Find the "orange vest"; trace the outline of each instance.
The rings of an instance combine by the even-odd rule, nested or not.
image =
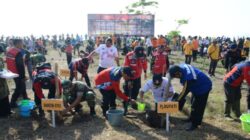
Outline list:
[[[15,47],[10,48],[7,52],[6,55],[6,57],[7,69],[14,73],[18,74],[18,71],[16,65],[16,57],[17,55],[21,50]]]

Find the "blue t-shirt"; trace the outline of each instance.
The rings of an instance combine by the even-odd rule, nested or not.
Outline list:
[[[201,95],[205,94],[211,90],[212,88],[212,83],[208,76],[203,73],[203,72],[196,68],[190,65],[185,64],[181,64],[180,66],[181,68],[182,78],[181,76],[180,82],[183,86],[184,85],[186,81],[187,82],[189,86],[187,87],[190,89],[187,89],[195,95]]]

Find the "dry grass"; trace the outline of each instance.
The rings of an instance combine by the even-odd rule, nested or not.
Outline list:
[[[228,122],[223,119],[223,111],[224,95],[222,81],[223,74],[217,74],[216,78],[212,78],[213,82],[213,89],[209,97],[207,106],[204,117],[204,122],[198,130],[191,132],[186,132],[184,129],[188,124],[182,122],[181,119],[186,118],[190,108],[189,101],[186,102],[189,103],[185,105],[184,112],[180,112],[176,114],[171,115],[171,131],[167,134],[164,129],[159,129],[151,128],[145,124],[144,115],[143,113],[136,113],[137,117],[135,118],[125,118],[120,127],[112,127],[101,115],[100,101],[101,97],[97,90],[97,115],[95,118],[91,118],[88,114],[88,108],[85,102],[84,105],[84,115],[80,116],[76,115],[65,118],[64,123],[58,123],[57,128],[52,128],[50,122],[50,114],[46,113],[46,119],[41,119],[37,117],[29,118],[22,118],[17,115],[18,113],[12,117],[7,119],[0,119],[0,139],[63,139],[67,140],[74,139],[82,139],[86,140],[91,139],[104,140],[102,139],[117,140],[125,140],[140,139],[151,140],[160,139],[164,140],[168,139],[172,140],[179,139],[190,140],[199,139],[222,139],[220,140],[229,139],[250,139],[249,135],[241,130],[241,124],[237,121]],[[58,52],[51,49],[47,58],[53,65],[55,62],[59,63],[59,68],[67,68],[65,56],[60,57]],[[95,57],[95,64],[92,65],[89,70],[90,77],[92,80],[96,73],[97,63],[98,61]],[[183,57],[179,54],[173,54],[170,59],[177,63],[183,61]],[[247,91],[243,88],[242,111],[246,111],[246,95]],[[146,100],[153,108],[153,103],[151,94],[146,94]],[[181,86],[179,85],[179,81],[175,80],[173,82],[176,91],[181,91]],[[195,65],[206,70],[207,65],[200,64],[203,60],[200,59]],[[13,82],[9,80],[11,92],[13,92]],[[33,97],[33,92],[28,88],[29,97]],[[218,68],[218,72],[222,73],[224,69]],[[122,107],[120,101],[118,106]],[[151,77],[150,73],[147,77]],[[144,79],[142,83],[146,83]]]

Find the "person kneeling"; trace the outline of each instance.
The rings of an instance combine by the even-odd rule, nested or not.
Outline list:
[[[154,76],[153,74],[153,79],[149,80],[145,83],[144,87],[140,89],[140,98],[141,102],[143,102],[144,94],[150,90],[152,91],[152,95],[154,96],[155,108],[155,110],[147,110],[146,113],[146,118],[150,126],[155,127],[164,127],[165,115],[159,114],[157,112],[157,104],[160,102],[164,102],[166,97],[166,100],[172,100],[172,99],[175,94],[174,95],[174,90],[172,86],[169,82],[168,78],[164,77],[163,78],[161,74],[155,74]],[[168,89],[168,93],[169,94],[165,95],[167,92]]]
[[[87,101],[88,105],[90,109],[90,115],[92,116],[96,115],[95,108],[95,95],[94,91],[90,88],[84,83],[80,81],[71,82],[70,80],[63,80],[62,82],[63,94],[63,98],[64,104],[66,108],[67,109],[63,110],[63,114],[65,114],[70,111],[74,108],[75,112],[80,113],[82,106],[80,103],[83,101]]]

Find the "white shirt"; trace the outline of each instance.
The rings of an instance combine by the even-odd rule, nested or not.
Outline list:
[[[152,47],[153,46],[151,40],[151,38],[149,36],[146,40],[146,43],[145,43],[147,47],[151,46]]]
[[[118,56],[118,52],[116,47],[112,46],[108,48],[106,45],[107,44],[100,44],[98,48],[94,49],[96,50],[94,51],[100,55],[99,58],[99,66],[105,68],[114,67],[115,65],[115,58],[119,57]]]
[[[155,88],[154,84],[153,86],[153,80],[149,80],[145,83],[144,87],[139,90],[145,93],[149,91],[150,89],[152,92],[153,97],[154,95],[154,100],[156,103],[161,102],[165,101],[164,100],[164,95],[166,92],[166,87],[168,83],[168,79],[165,77],[163,77],[163,80],[161,86],[157,87],[159,88]],[[173,89],[172,85],[170,85],[169,92],[170,92],[174,93],[174,89]],[[171,98],[172,100],[172,97]]]

